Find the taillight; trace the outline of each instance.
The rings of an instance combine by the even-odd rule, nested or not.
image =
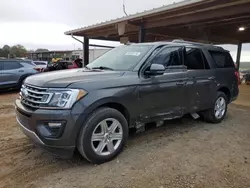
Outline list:
[[[37,67],[34,67],[33,69],[39,72],[41,71],[41,69]]]
[[[234,72],[238,82],[239,85],[240,83],[240,74],[237,70]]]

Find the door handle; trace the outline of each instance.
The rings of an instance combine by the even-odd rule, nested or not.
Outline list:
[[[177,86],[181,86],[185,85],[185,82],[183,81],[178,82],[176,84]]]
[[[24,70],[20,70],[17,72],[24,72]]]

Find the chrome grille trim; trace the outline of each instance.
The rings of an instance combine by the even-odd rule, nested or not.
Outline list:
[[[47,94],[49,93],[35,91],[31,90],[27,88],[26,87],[27,91],[29,91],[31,93],[35,94],[39,94],[44,95],[42,94]]]
[[[21,103],[22,103],[27,106],[33,108],[38,108],[42,105],[44,104],[48,104],[50,101],[53,95],[53,93],[47,92],[48,90],[48,88],[42,88],[35,86],[24,84],[23,86],[22,84],[21,93],[20,91]],[[46,97],[46,99],[43,101],[42,102],[43,97]],[[47,94],[47,97],[46,96]]]

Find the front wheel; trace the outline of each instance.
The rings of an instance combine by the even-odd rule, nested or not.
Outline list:
[[[122,150],[127,140],[128,134],[128,125],[127,121],[123,115],[118,111],[114,109],[110,108],[100,108],[93,112],[84,124],[78,137],[77,148],[81,155],[91,162],[98,164],[106,162],[111,160],[119,154]]]
[[[227,112],[227,108],[228,100],[227,96],[222,92],[218,92],[217,97],[214,103],[214,107],[210,109],[203,112],[202,111],[202,116],[203,116],[205,121],[212,123],[220,123],[224,118]]]

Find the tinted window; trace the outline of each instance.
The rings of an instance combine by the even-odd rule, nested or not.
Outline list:
[[[168,47],[163,49],[153,58],[152,63],[153,64],[161,64],[165,66],[166,67],[171,65],[172,66],[182,65],[182,62],[181,57],[179,51],[182,48],[178,47]]]
[[[218,68],[227,68],[234,67],[234,63],[229,53],[223,52],[209,51],[216,64]]]
[[[74,64],[71,62],[67,62],[68,67],[69,66],[72,66]]]
[[[186,57],[185,64],[189,70],[204,69],[208,67],[207,61],[206,61],[205,57],[200,49],[192,48],[186,48]],[[205,64],[206,62],[207,66]]]
[[[3,69],[5,70],[9,70],[18,69],[22,67],[18,62],[12,61],[6,61],[8,62],[4,62],[3,65]]]

